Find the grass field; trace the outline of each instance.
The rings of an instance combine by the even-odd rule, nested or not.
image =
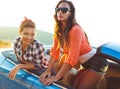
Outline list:
[[[13,42],[13,41],[18,35],[18,28],[16,27],[0,27],[0,41],[6,41]],[[45,45],[51,45],[52,43],[52,33],[46,32],[42,30],[37,29],[36,39],[37,39]]]

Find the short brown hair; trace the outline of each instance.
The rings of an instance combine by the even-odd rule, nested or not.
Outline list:
[[[29,27],[36,28],[35,24],[32,20],[25,17],[24,16],[24,20],[21,22],[18,32],[19,30],[19,34],[22,32],[23,28]]]

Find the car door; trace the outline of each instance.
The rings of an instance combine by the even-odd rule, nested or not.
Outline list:
[[[30,89],[32,85],[32,82],[29,81],[34,81],[36,81],[32,79],[32,80],[29,79],[30,74],[29,74],[25,71],[24,70],[20,70],[17,74],[15,79],[14,80],[10,80],[7,76],[8,76],[8,74],[16,64],[11,60],[11,56],[13,58],[15,58],[13,53],[12,55],[12,51],[7,51],[3,52],[3,54],[0,54],[0,89]],[[6,54],[8,56],[5,56]],[[4,54],[5,52],[5,55]]]

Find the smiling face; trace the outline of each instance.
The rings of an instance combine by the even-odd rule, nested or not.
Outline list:
[[[67,20],[71,14],[71,12],[69,4],[65,2],[63,2],[59,4],[59,6],[55,9],[57,14],[57,17],[58,21],[67,21]]]
[[[31,42],[33,42],[35,35],[35,28],[29,27],[24,27],[22,31],[21,30],[20,35],[22,42],[23,47],[24,46],[28,46]]]

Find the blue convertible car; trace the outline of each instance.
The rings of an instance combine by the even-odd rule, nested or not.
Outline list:
[[[62,85],[64,84],[57,83],[53,83],[53,84],[49,86],[45,86],[39,82],[39,80],[38,76],[25,70],[20,70],[17,74],[15,80],[11,80],[7,77],[9,72],[18,62],[14,53],[13,49],[0,49],[0,89],[65,89],[69,88],[69,87]],[[48,55],[49,53],[49,48],[47,45],[45,48],[45,56],[48,57],[47,53]]]
[[[59,83],[54,83],[49,86],[45,86],[39,82],[39,78],[36,75],[25,70],[20,70],[17,74],[15,80],[10,80],[7,76],[9,72],[18,62],[14,54],[13,49],[4,49],[6,50],[0,49],[0,89],[74,89],[74,88],[67,86],[64,85]],[[96,88],[99,89],[120,89],[120,44],[110,42],[102,45],[97,49],[97,51],[99,55],[104,57],[108,59],[109,63],[109,67],[104,79],[100,82],[99,87]],[[49,52],[49,47],[46,47],[45,49],[45,53],[46,57],[48,56]]]

